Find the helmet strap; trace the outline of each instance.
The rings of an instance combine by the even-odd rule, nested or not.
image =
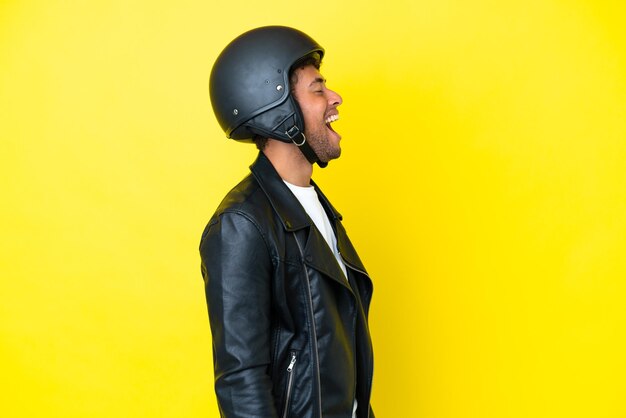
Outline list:
[[[285,133],[291,140],[292,143],[298,147],[308,161],[312,164],[317,163],[320,168],[325,168],[329,163],[320,161],[318,157],[313,149],[308,142],[306,137],[302,131],[295,125],[287,131]]]

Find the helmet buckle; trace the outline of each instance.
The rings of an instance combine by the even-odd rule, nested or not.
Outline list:
[[[297,146],[299,147],[305,144],[306,142],[306,138],[304,134],[300,130],[297,126],[298,125],[293,125],[289,130],[285,131],[286,136]],[[299,143],[296,142],[295,138],[301,134],[302,136],[302,141]]]

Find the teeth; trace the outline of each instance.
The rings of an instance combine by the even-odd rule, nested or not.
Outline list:
[[[336,115],[332,115],[328,117],[325,121],[325,123],[329,124],[338,120],[339,119],[339,115],[337,113]]]

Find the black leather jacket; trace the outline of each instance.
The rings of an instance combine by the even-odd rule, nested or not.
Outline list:
[[[358,401],[358,418],[373,417],[370,406],[373,360],[367,317],[372,293],[372,283],[341,223],[341,216],[313,183],[336,234],[338,247],[348,271],[348,283],[330,249],[298,201],[281,179],[268,159],[260,152],[248,176],[227,195],[208,224],[203,234],[200,248],[212,336],[216,392],[222,418],[246,417],[351,418],[354,398]]]

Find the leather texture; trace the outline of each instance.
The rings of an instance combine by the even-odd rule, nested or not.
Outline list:
[[[357,417],[374,417],[370,404],[373,369],[373,354],[367,319],[372,293],[372,283],[341,223],[341,217],[313,182],[336,235],[338,247],[348,271],[347,280],[328,246],[296,198],[286,186],[264,154],[260,155],[251,167],[251,173],[227,195],[205,228],[200,247],[213,346],[215,386],[221,417],[246,417],[351,418],[354,398],[358,401]]]

